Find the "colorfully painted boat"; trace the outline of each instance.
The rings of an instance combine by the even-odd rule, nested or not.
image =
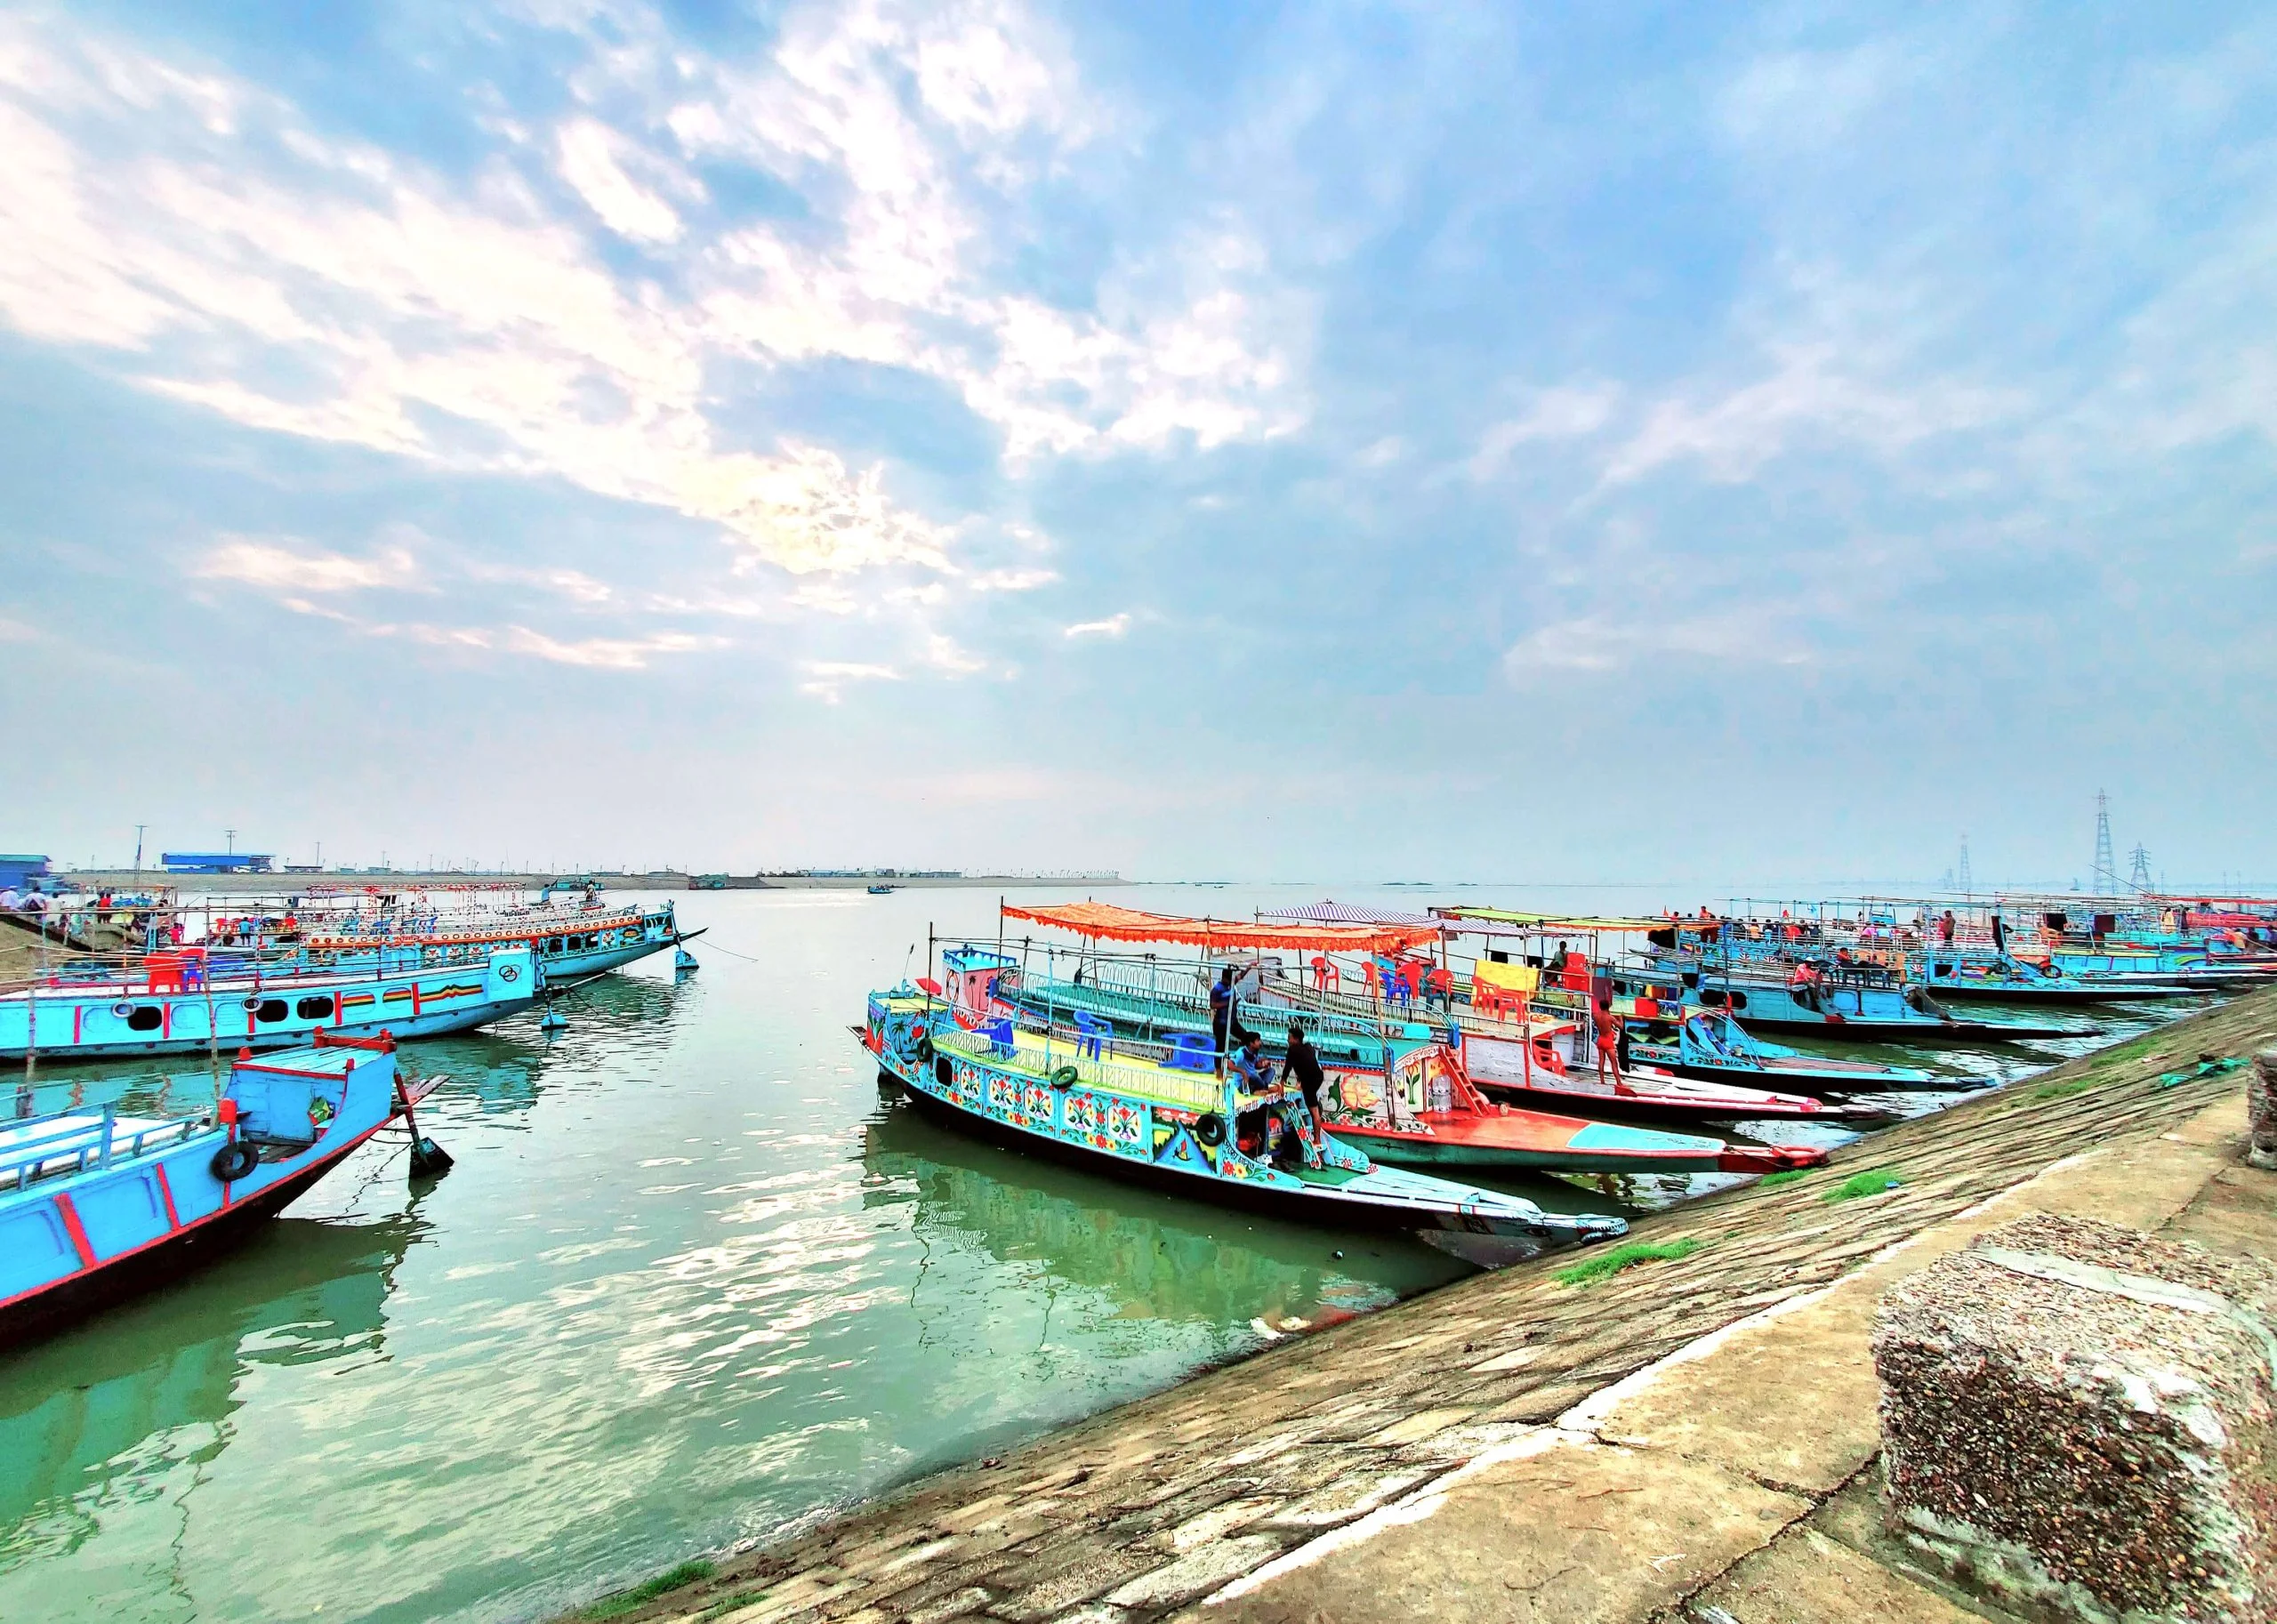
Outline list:
[[[212,1115],[161,1120],[82,1108],[0,1124],[0,1347],[44,1332],[119,1298],[174,1279],[294,1200],[433,1087],[400,1079],[391,1038],[346,1039],[326,1034],[311,1044],[262,1059],[242,1055],[232,1066]]]
[[[1737,1145],[1718,1138],[1576,1118],[1493,1103],[1474,1088],[1459,1057],[1443,1044],[1414,1045],[1394,1062],[1388,1082],[1383,1071],[1328,1067],[1320,1096],[1323,1125],[1380,1161],[1413,1165],[1539,1170],[1559,1172],[1763,1174],[1822,1165],[1828,1154],[1820,1148]]]
[[[490,950],[479,960],[429,969],[319,969],[288,967],[278,972],[206,975],[211,963],[197,948],[152,955],[124,964],[75,961],[56,968],[47,979],[0,993],[0,1059],[22,1060],[29,1050],[41,1064],[76,1059],[192,1053],[211,1048],[267,1049],[309,1042],[318,1030],[347,1037],[388,1032],[398,1039],[431,1036],[479,1026],[527,1009],[542,993],[543,977],[526,946]]]
[[[884,1077],[905,1089],[912,1103],[1000,1142],[1197,1199],[1340,1226],[1385,1227],[1490,1238],[1506,1260],[1626,1233],[1619,1217],[1556,1213],[1521,1198],[1386,1167],[1309,1122],[1302,1097],[1291,1089],[1244,1095],[1203,1055],[1199,1062],[1106,1052],[1032,1030],[1013,1013],[973,996],[985,984],[968,971],[948,996],[908,984],[870,996],[862,1039]],[[1275,1156],[1296,1140],[1308,1146],[1298,1156]]]
[[[474,962],[498,950],[519,948],[530,952],[554,985],[612,970],[696,938],[704,931],[682,932],[677,924],[673,904],[668,901],[652,907],[552,909],[521,914],[452,916],[446,914],[350,916],[311,929],[301,946],[302,958],[313,968],[346,969],[435,967]]]
[[[1636,1064],[1603,1072],[1561,1054],[1555,1039],[1573,1028],[1563,1024],[1535,1041],[1531,1053],[1517,1041],[1470,1035],[1462,1043],[1462,1064],[1470,1081],[1493,1098],[1595,1115],[1658,1122],[1694,1122],[1710,1119],[1816,1122],[1838,1125],[1870,1122],[1886,1113],[1870,1106],[1830,1104],[1807,1094],[1780,1092]],[[1643,1051],[1632,1042],[1632,1057],[1642,1061]]]
[[[1838,1094],[1972,1089],[1991,1086],[1991,1079],[1811,1054],[1760,1041],[1723,1010],[1686,1009],[1672,1028],[1664,1023],[1630,1038],[1629,1049],[1635,1061],[1689,1079],[1779,1081],[1791,1087]]]

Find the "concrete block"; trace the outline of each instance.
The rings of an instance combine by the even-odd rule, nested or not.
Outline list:
[[[1873,1335],[1891,1514],[1906,1540],[1967,1588],[2017,1611],[2104,1624],[2173,1620],[2204,1624],[2277,1620],[2277,1345],[2268,1320],[2277,1303],[2277,1272],[2254,1259],[2227,1258],[2098,1220],[2041,1214],[1993,1230],[1897,1286],[1885,1298]]]
[[[2248,1110],[2251,1142],[2247,1159],[2255,1168],[2277,1170],[2277,1049],[2258,1054],[2249,1073]]]

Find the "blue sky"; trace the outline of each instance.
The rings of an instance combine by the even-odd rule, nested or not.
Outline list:
[[[1847,877],[1935,880],[1967,832],[1979,876],[2064,882],[2087,869],[2096,789],[2175,880],[2277,876],[2269,803],[2277,565],[2277,22],[2253,6],[1147,6],[174,4],[0,15],[0,707],[13,785],[4,845],[74,858],[219,840],[335,859],[1114,867],[1154,877],[1664,880],[1703,891]]]

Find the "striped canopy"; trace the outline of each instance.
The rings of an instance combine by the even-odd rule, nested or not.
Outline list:
[[[1060,929],[1093,939],[1167,943],[1205,948],[1243,947],[1265,950],[1367,953],[1396,952],[1437,939],[1438,925],[1305,923],[1274,924],[1165,916],[1111,904],[1087,902],[1030,908],[1002,904],[1002,915]]]

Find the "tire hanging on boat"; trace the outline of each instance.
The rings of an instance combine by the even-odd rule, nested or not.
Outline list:
[[[1195,1123],[1194,1132],[1197,1140],[1205,1146],[1215,1148],[1222,1145],[1226,1138],[1226,1125],[1221,1116],[1215,1113],[1205,1113]]]
[[[258,1164],[258,1152],[253,1145],[244,1140],[234,1140],[217,1150],[210,1163],[210,1170],[215,1178],[224,1184],[232,1184],[250,1174]]]
[[[1051,1073],[1049,1081],[1052,1089],[1064,1090],[1072,1088],[1081,1081],[1081,1074],[1077,1067],[1067,1064],[1058,1068]]]

